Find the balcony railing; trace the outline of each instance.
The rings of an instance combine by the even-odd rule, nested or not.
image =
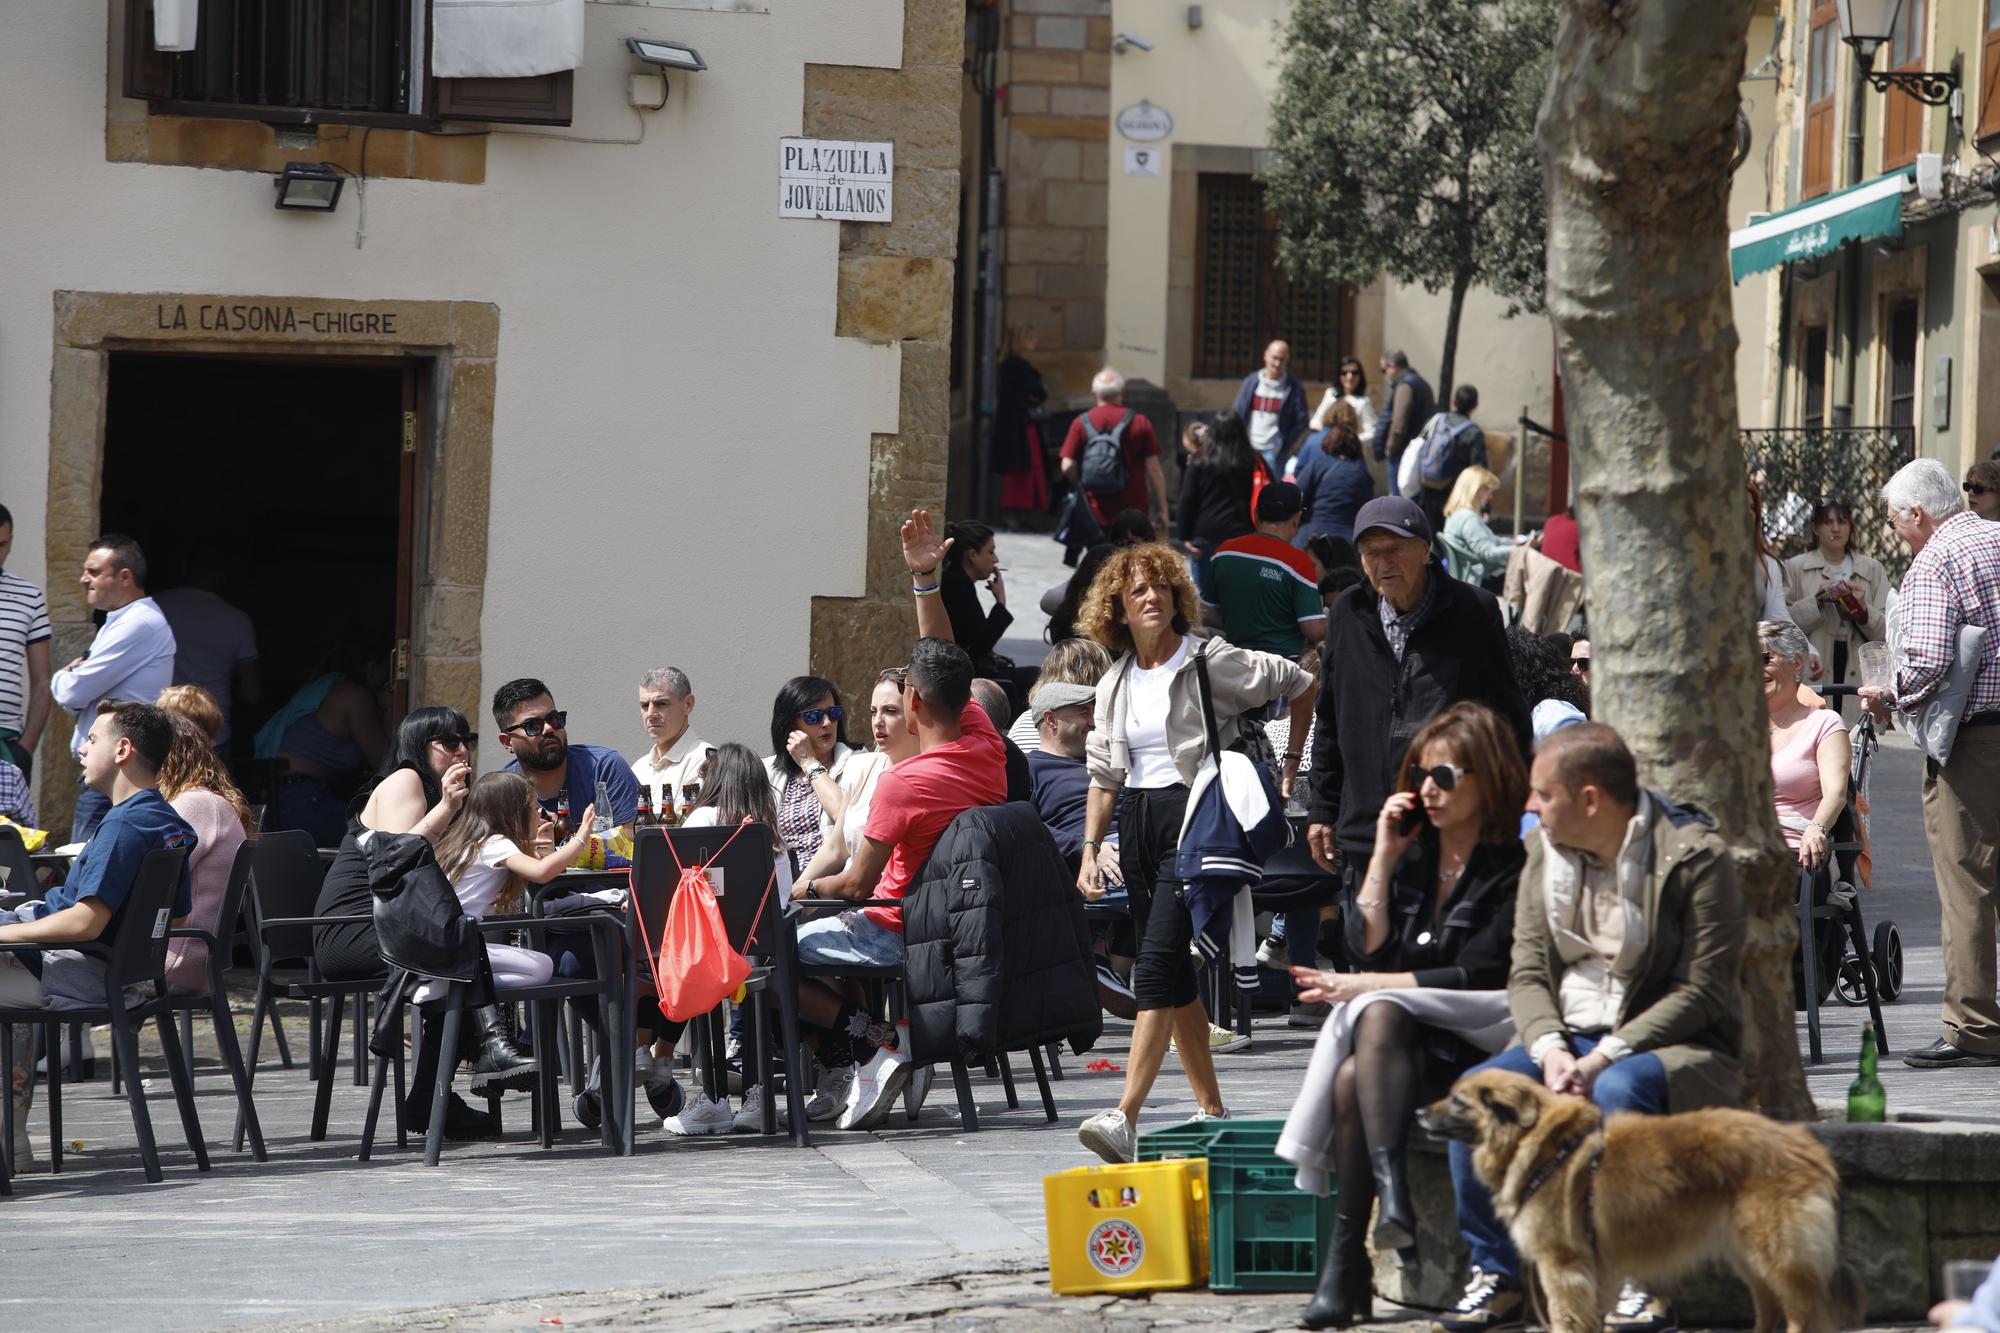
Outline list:
[[[1765,529],[1783,556],[1792,556],[1813,546],[1808,517],[1815,503],[1830,497],[1847,503],[1854,516],[1853,548],[1881,560],[1893,579],[1899,580],[1911,557],[1907,547],[1895,536],[1879,494],[1884,483],[1915,456],[1913,432],[1907,427],[1876,427],[1747,429],[1741,432],[1750,475],[1761,480]]]

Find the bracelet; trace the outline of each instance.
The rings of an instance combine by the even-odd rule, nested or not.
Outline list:
[[[1081,845],[1096,849],[1101,849],[1102,845],[1101,841],[1085,839]]]
[[[935,582],[927,585],[918,584],[913,578],[912,589],[913,593],[920,595],[937,592],[941,585]]]
[[[1365,899],[1357,897],[1354,901],[1355,906],[1364,910],[1386,906],[1386,898]]]
[[[823,776],[827,776],[830,770],[823,765],[815,765],[806,771],[805,775],[810,783]]]
[[[913,578],[926,578],[935,576],[938,572],[939,566],[933,566],[929,570],[919,571],[911,571]]]
[[[1302,750],[1287,750],[1283,757],[1288,760],[1298,760],[1302,759],[1303,754]]]

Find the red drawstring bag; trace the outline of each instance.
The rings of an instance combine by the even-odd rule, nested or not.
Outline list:
[[[671,838],[665,840],[680,873],[664,925],[655,971],[661,1012],[671,1021],[682,1022],[708,1012],[737,991],[749,974],[751,964],[730,942],[707,870],[749,822],[747,818],[709,860],[695,867],[681,864]],[[754,919],[759,921],[775,879],[775,863]],[[649,953],[651,949],[641,914],[638,923]],[[746,944],[755,942],[754,926]]]

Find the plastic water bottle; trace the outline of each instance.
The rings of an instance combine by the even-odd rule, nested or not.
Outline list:
[[[591,832],[598,837],[608,836],[616,826],[611,809],[611,802],[607,782],[601,778],[596,782],[595,803],[596,810]]]

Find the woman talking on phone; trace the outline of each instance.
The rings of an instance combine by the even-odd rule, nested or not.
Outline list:
[[[1302,1320],[1309,1329],[1341,1326],[1370,1316],[1371,1269],[1365,1242],[1371,1203],[1379,1201],[1374,1244],[1413,1259],[1415,1220],[1404,1167],[1404,1148],[1416,1108],[1444,1094],[1458,1075],[1511,1040],[1513,1030],[1506,995],[1516,891],[1525,856],[1519,829],[1528,782],[1512,729],[1479,703],[1458,703],[1436,716],[1410,742],[1402,786],[1380,809],[1371,863],[1345,914],[1347,953],[1354,973],[1294,967],[1302,1001],[1335,1005],[1321,1029],[1301,1092],[1286,1122],[1276,1154],[1299,1165],[1299,1185],[1324,1196],[1333,1174],[1339,1181],[1334,1228],[1317,1290]]]

